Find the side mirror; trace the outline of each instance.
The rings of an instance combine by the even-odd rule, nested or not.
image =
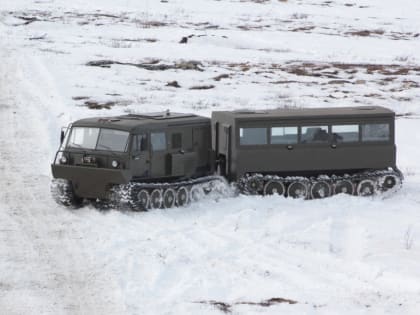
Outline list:
[[[65,136],[65,134],[64,130],[61,130],[60,139],[60,144],[62,144],[64,140]]]

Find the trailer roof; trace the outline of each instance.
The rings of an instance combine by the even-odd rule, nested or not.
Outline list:
[[[281,118],[285,119],[314,118],[340,118],[361,117],[359,118],[368,117],[382,117],[386,116],[391,117],[395,115],[393,111],[384,107],[376,106],[361,106],[357,107],[330,107],[308,108],[283,108],[268,110],[247,110],[225,111],[216,112],[232,119],[248,120],[253,119],[264,119]]]
[[[184,125],[209,122],[209,118],[191,114],[164,112],[160,112],[158,113],[132,114],[108,117],[97,117],[81,119],[74,122],[72,126],[87,127],[93,127],[117,129],[131,132],[140,129],[181,125],[186,124]]]

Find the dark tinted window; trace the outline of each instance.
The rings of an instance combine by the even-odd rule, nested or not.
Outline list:
[[[138,134],[140,135],[135,135],[133,141],[133,151],[143,151],[147,150],[147,136],[144,134]]]
[[[175,149],[182,148],[182,134],[180,133],[175,133],[173,134],[172,135],[172,149]]]
[[[267,144],[267,128],[240,128],[240,145],[260,145]]]
[[[304,143],[319,143],[328,142],[329,138],[328,131],[328,126],[305,126],[301,128],[301,142]]]
[[[362,126],[362,141],[388,141],[390,137],[390,128],[389,124],[365,124],[363,125]]]

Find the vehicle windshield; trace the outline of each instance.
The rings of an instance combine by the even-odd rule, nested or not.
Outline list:
[[[104,150],[121,152],[125,152],[127,149],[127,145],[129,136],[128,132],[118,130],[102,128],[80,127],[73,127],[66,147],[73,148],[77,148],[97,150]]]

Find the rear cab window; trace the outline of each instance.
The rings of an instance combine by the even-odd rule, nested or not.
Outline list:
[[[362,124],[361,127],[362,142],[388,142],[390,139],[390,125],[387,123],[372,123],[368,124]]]

